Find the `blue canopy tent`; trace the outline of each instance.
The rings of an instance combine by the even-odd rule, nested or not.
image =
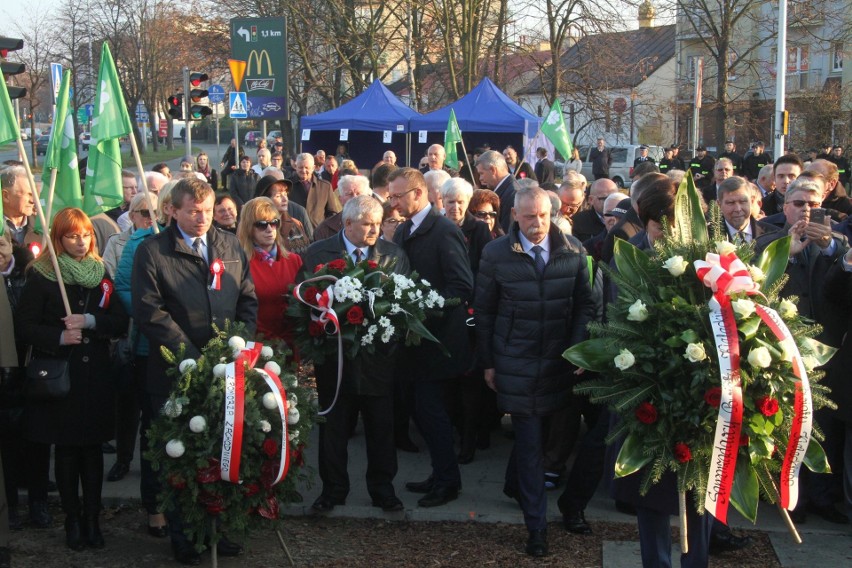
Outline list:
[[[321,148],[331,155],[335,154],[338,144],[346,144],[350,156],[360,169],[370,169],[381,160],[384,152],[390,149],[397,154],[397,164],[404,165],[408,155],[408,126],[410,119],[420,115],[398,100],[377,78],[364,92],[337,108],[326,112],[302,118],[300,134],[302,151],[314,154]],[[348,140],[341,141],[341,129],[348,129]]]
[[[498,88],[489,78],[484,77],[476,87],[459,100],[433,112],[412,118],[409,123],[409,128],[412,134],[411,155],[413,164],[417,164],[430,145],[436,143],[443,144],[445,130],[449,119],[450,109],[454,110],[466,149],[470,154],[478,146],[488,145],[492,149],[500,151],[509,144],[515,147],[519,155],[525,153],[527,140],[535,136],[538,130],[541,119],[531,114],[516,103]],[[421,143],[422,131],[426,132],[426,141]],[[463,151],[458,148],[460,159]]]

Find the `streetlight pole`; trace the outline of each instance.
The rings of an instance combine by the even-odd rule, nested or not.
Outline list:
[[[787,15],[787,0],[779,0],[777,57],[775,113],[774,128],[774,150],[776,158],[784,154],[784,148],[785,142],[783,128],[783,113],[785,109],[786,85],[786,76],[787,56],[786,49]]]

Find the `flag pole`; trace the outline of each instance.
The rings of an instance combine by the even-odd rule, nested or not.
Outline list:
[[[150,193],[148,188],[147,181],[141,160],[137,143],[133,132],[131,131],[128,136],[131,144],[132,150],[140,176],[143,190],[148,205],[149,213],[153,221],[152,226],[154,234],[159,233],[158,221],[150,199]]]
[[[463,135],[460,139],[460,143],[461,143],[465,159],[465,163],[467,164],[471,177],[471,180],[474,181],[477,179],[474,174],[463,139]],[[473,188],[476,189],[478,188]]]
[[[47,232],[47,224],[39,195],[29,162],[20,134],[19,134],[16,140],[19,152],[22,158],[32,192],[41,224],[44,231]],[[51,239],[47,238],[46,242],[48,251],[54,270],[67,317],[71,317],[72,313],[64,283],[58,263],[57,254],[55,250]]]
[[[52,168],[51,173],[47,203],[46,217],[49,221],[52,217],[52,209],[56,183],[58,172],[58,168]],[[49,226],[43,225],[44,236],[43,237],[43,242],[49,239]]]

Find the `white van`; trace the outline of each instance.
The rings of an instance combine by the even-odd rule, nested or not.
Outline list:
[[[634,161],[639,155],[640,144],[631,145],[613,146],[608,148],[612,157],[612,161],[609,171],[610,177],[620,188],[628,188],[632,183],[631,178]],[[594,146],[585,146],[578,149],[580,155],[583,160],[582,173],[590,183],[594,181],[594,177],[592,173],[592,164],[589,160],[589,153]],[[662,146],[649,146],[648,156],[658,164],[664,156],[664,150]]]

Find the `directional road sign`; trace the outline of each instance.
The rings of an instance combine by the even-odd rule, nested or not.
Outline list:
[[[54,104],[56,103],[56,99],[58,96],[62,79],[63,67],[61,64],[55,63],[50,63],[51,75],[51,82],[53,90],[54,98]]]
[[[252,119],[288,120],[287,77],[288,73],[287,52],[287,38],[286,17],[268,17],[266,18],[236,18],[231,20],[231,60],[245,62],[244,86],[237,85],[240,81],[234,76],[235,88],[246,92],[250,105],[249,111]]]
[[[245,92],[229,92],[229,114],[232,119],[243,119],[248,118],[247,103],[247,96]]]
[[[225,90],[221,85],[217,84],[209,85],[208,92],[208,99],[210,103],[215,104],[219,104],[225,100]]]

